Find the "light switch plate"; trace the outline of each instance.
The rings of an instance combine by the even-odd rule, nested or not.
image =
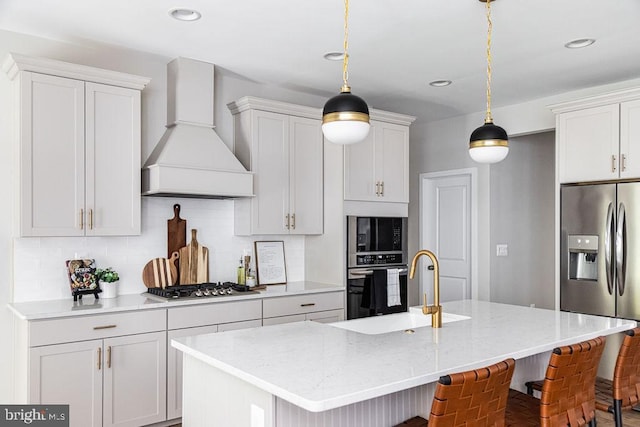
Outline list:
[[[508,245],[506,244],[497,244],[496,247],[496,256],[500,257],[504,257],[508,256]]]

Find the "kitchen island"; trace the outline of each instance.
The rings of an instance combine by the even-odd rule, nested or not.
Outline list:
[[[482,367],[510,357],[516,359],[516,368],[511,387],[522,389],[524,380],[540,377],[544,372],[550,351],[555,347],[623,331],[637,326],[634,321],[477,301],[466,300],[443,304],[444,312],[470,318],[446,323],[439,329],[423,327],[377,334],[364,334],[330,325],[305,322],[175,339],[171,344],[184,353],[184,401],[183,422],[186,427],[219,425],[230,426],[376,426],[387,427],[416,415],[427,418],[436,382],[441,375]]]

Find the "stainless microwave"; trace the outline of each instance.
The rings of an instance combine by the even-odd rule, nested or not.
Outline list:
[[[371,266],[392,265],[407,265],[407,217],[377,217],[347,216],[347,268]]]

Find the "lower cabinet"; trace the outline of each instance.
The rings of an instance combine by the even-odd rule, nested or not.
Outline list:
[[[172,339],[181,337],[228,331],[231,330],[258,327],[262,325],[262,300],[253,300],[174,308],[168,309],[168,325],[167,338],[169,344],[167,350],[167,420],[182,417],[182,353],[169,345]]]
[[[337,292],[289,296],[274,298],[263,299],[263,326],[265,326],[302,321],[309,320],[324,323],[329,323],[344,320],[344,292],[341,291]]]
[[[70,404],[70,427],[136,427],[159,423],[165,424],[182,416],[182,354],[169,344],[174,338],[308,320],[328,323],[344,320],[344,291],[331,292],[174,307],[163,309],[118,312],[99,315],[75,316],[36,320],[19,319],[16,323],[20,344],[16,346],[16,388],[18,399],[30,404]]]
[[[58,344],[30,347],[29,352],[29,404],[70,404],[70,427],[106,426],[134,427],[155,423],[166,420],[166,333],[161,331]],[[118,324],[108,323],[90,328],[100,335],[103,330],[117,330]],[[49,321],[54,327],[69,319]],[[87,334],[77,328],[78,338],[84,338]],[[108,322],[113,320],[112,315],[91,317],[109,317]],[[160,316],[152,316],[164,319],[164,310]],[[81,323],[83,319],[78,318],[74,321]],[[145,317],[147,313],[139,315]]]

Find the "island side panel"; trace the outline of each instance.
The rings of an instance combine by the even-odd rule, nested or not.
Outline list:
[[[214,426],[237,427],[275,427],[274,415],[275,401],[274,396],[187,354],[183,354],[183,406],[182,425],[192,427],[209,427]]]
[[[276,397],[276,427],[284,427],[314,426],[347,427],[387,427],[398,424],[417,415],[428,418],[436,383],[432,383],[417,387],[322,412],[311,412],[297,406],[283,399]]]

